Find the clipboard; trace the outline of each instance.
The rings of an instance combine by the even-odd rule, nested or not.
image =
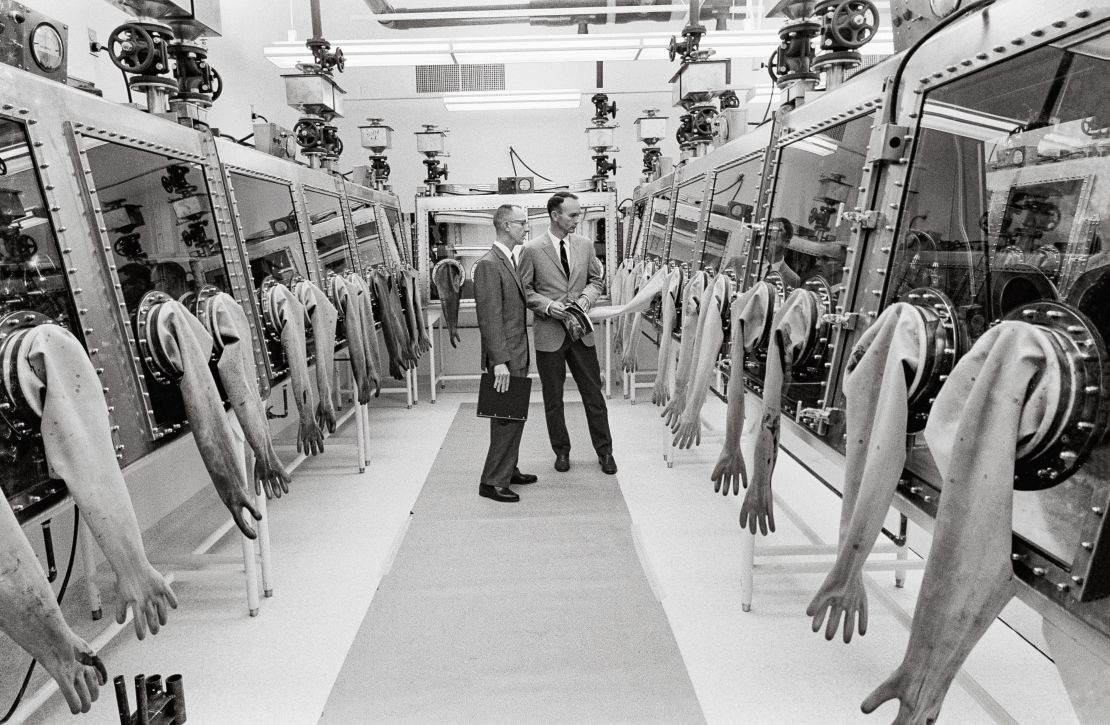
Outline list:
[[[528,377],[510,376],[509,389],[503,393],[497,392],[494,387],[494,373],[484,373],[481,375],[477,407],[477,416],[481,417],[508,420],[523,421],[527,420],[532,380]]]

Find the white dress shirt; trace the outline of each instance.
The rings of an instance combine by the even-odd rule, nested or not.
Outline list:
[[[500,241],[494,240],[493,245],[500,250],[513,267],[516,268],[516,263],[517,259],[514,253],[516,249],[512,250]]]

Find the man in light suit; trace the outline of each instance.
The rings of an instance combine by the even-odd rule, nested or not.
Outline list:
[[[534,332],[538,372],[541,381],[549,439],[556,455],[555,470],[564,472],[570,469],[570,440],[564,417],[563,388],[568,366],[580,392],[593,445],[603,472],[612,475],[617,472],[600,374],[600,369],[592,332],[574,341],[568,336],[563,322],[568,316],[567,307],[573,303],[586,311],[603,293],[603,270],[595,255],[592,240],[573,233],[581,217],[581,208],[576,196],[569,192],[558,192],[549,199],[547,206],[550,222],[547,233],[525,245],[520,257],[519,269],[527,294],[528,307],[535,313]]]
[[[525,291],[515,265],[513,249],[522,243],[528,227],[527,212],[520,206],[502,205],[494,213],[493,222],[496,233],[496,240],[490,250],[476,262],[473,271],[477,318],[480,332],[482,367],[495,375],[495,390],[500,393],[508,391],[510,376],[527,377],[529,364],[529,347],[526,328],[527,316]],[[490,444],[480,480],[479,495],[499,502],[517,502],[520,496],[508,486],[534,483],[537,476],[521,473],[517,467],[519,446],[525,422],[490,418]]]

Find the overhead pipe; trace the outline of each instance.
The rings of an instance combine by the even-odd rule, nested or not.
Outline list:
[[[428,18],[423,16],[439,13],[457,14],[461,10],[458,6],[411,9],[397,9],[387,0],[363,0],[374,14],[394,15],[417,14],[423,17],[408,19],[392,19],[378,20],[381,25],[396,30],[418,28],[525,23],[536,26],[557,26],[607,24],[611,15],[615,24],[646,21],[659,22],[671,22],[682,21],[688,17],[686,11],[652,11],[653,6],[675,4],[670,0],[611,0],[608,5],[599,4],[599,0],[540,0],[463,8],[472,15],[465,17]],[[702,5],[696,17],[706,16],[716,21],[719,28],[722,18],[728,18],[732,0],[709,0],[703,4],[695,2],[691,7]],[[596,8],[597,12],[588,14],[569,12],[565,15],[549,15],[535,16],[533,11],[554,9],[579,10]],[[643,7],[642,13],[610,13],[612,7],[624,8]],[[519,14],[501,15],[482,15],[488,13],[519,10]],[[314,7],[319,0],[313,0]]]

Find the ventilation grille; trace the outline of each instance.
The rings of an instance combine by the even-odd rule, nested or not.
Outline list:
[[[505,90],[505,69],[503,64],[466,64],[462,65],[419,65],[415,67],[417,93],[473,92]]]
[[[862,72],[875,65],[889,56],[883,55],[863,55],[861,59],[861,65],[845,74],[845,79],[849,78]]]

